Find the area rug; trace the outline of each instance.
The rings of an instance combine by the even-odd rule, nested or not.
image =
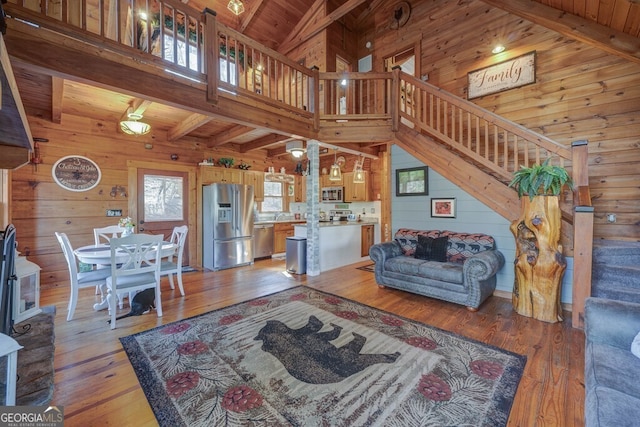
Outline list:
[[[369,272],[374,272],[375,270],[375,263],[371,263],[373,264],[368,264],[363,266],[357,267],[356,267],[357,269]]]
[[[157,419],[161,426],[291,426],[505,426],[526,361],[525,357],[349,300],[301,286],[125,337],[121,341]]]

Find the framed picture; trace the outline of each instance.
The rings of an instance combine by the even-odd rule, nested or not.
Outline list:
[[[422,167],[418,167],[402,169],[396,169],[396,196],[407,196],[428,195],[428,167],[424,166]]]
[[[455,198],[431,198],[431,217],[451,218],[455,218],[455,211],[456,207],[455,202],[456,204]]]

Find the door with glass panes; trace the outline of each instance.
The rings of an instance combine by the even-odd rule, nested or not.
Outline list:
[[[188,225],[188,172],[146,169],[139,168],[137,176],[138,196],[137,200],[138,206],[137,231],[150,234],[163,234],[166,241],[170,239],[174,226]],[[183,263],[188,263],[189,256],[188,251],[188,245],[184,246]]]

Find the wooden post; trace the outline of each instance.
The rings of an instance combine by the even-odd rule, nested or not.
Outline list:
[[[532,201],[527,195],[521,198],[522,208],[521,217],[511,223],[510,229],[516,239],[515,280],[512,301],[514,308],[519,314],[547,322],[554,323],[563,319],[560,298],[562,277],[566,268],[566,262],[562,253],[562,247],[559,243],[561,231],[561,214],[558,196],[535,196]]]
[[[400,77],[401,67],[396,65],[392,69],[391,97],[391,109],[392,131],[397,133],[400,120]]]
[[[584,328],[584,312],[585,300],[591,295],[593,238],[594,209],[592,206],[589,186],[588,165],[588,144],[586,140],[572,142],[572,178],[574,185],[573,199],[574,203],[574,220],[573,224],[574,234],[573,240],[574,244],[574,253],[572,299],[572,327],[579,328]]]
[[[218,93],[217,89],[219,78],[219,53],[220,49],[219,44],[216,16],[216,12],[206,7],[204,11],[205,29],[204,35],[205,49],[205,62],[206,66],[205,71],[207,78],[207,101],[212,104],[217,104],[218,100]]]

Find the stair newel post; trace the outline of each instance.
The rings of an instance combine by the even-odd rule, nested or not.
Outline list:
[[[392,68],[391,96],[391,124],[393,132],[397,132],[400,121],[400,87],[401,81],[400,77],[401,67],[397,65]]]
[[[584,310],[586,298],[591,295],[592,275],[593,239],[594,209],[591,203],[588,168],[588,141],[580,140],[572,143],[572,177],[574,184],[573,200],[574,204],[574,219],[573,228],[574,256],[572,298],[572,327],[584,328]]]
[[[521,198],[522,206],[522,212],[519,218],[511,223],[510,229],[516,240],[515,279],[512,300],[513,306],[517,313],[543,321],[553,323],[563,320],[560,299],[562,278],[566,269],[566,261],[562,253],[562,247],[559,243],[560,239],[561,215],[558,196],[536,196],[532,199],[525,197]]]

